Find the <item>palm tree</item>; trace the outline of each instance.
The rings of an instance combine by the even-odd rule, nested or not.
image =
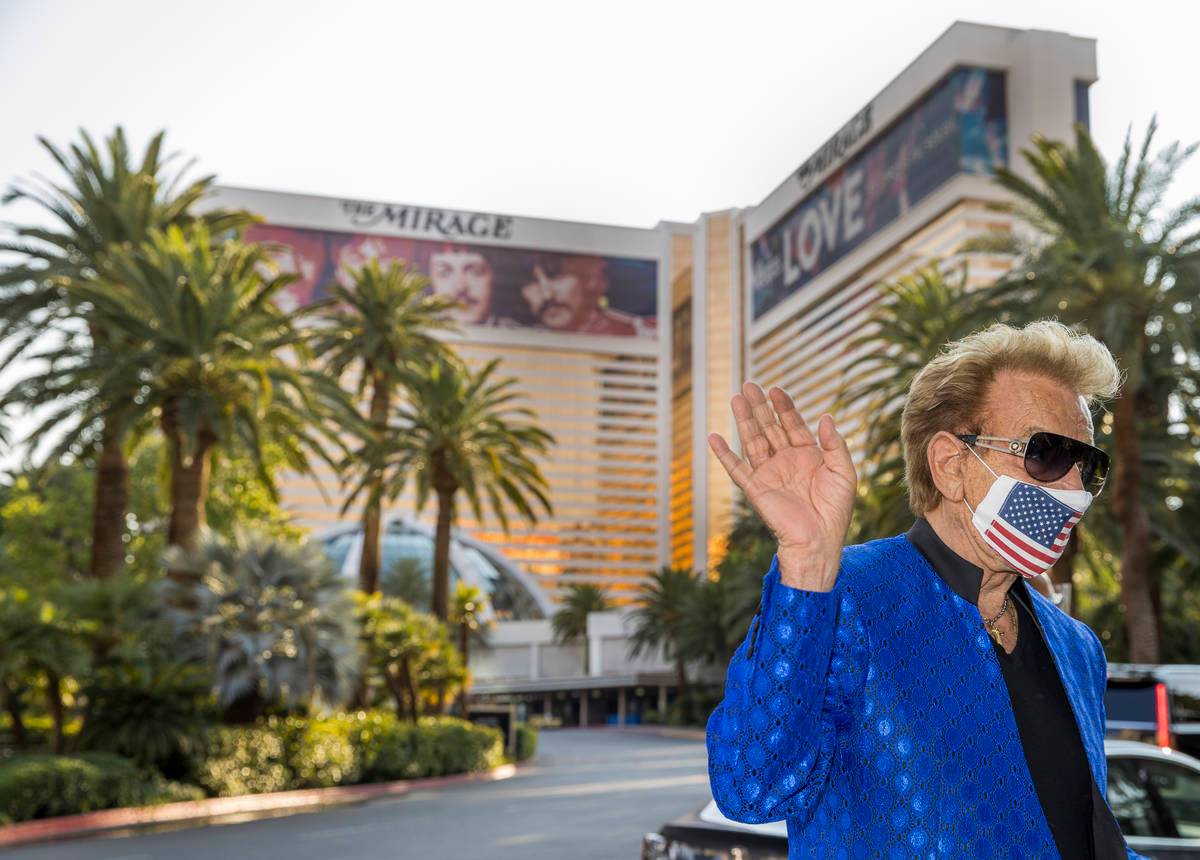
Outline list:
[[[430,606],[432,598],[432,586],[427,566],[422,559],[411,557],[401,557],[392,565],[391,569],[385,572],[380,582],[379,591],[386,596],[399,598],[413,606]]]
[[[464,668],[469,666],[470,643],[472,639],[480,640],[490,623],[484,620],[483,613],[486,607],[486,598],[480,588],[459,580],[455,591],[450,616],[450,622],[457,627],[459,637],[458,646]],[[469,674],[461,692],[462,716],[466,719],[468,712]]]
[[[514,379],[492,380],[500,359],[493,359],[477,372],[450,356],[439,356],[424,366],[412,369],[406,384],[411,400],[399,407],[395,447],[383,460],[389,498],[395,499],[411,479],[415,486],[415,510],[420,513],[432,493],[438,498],[434,561],[433,613],[444,622],[448,620],[450,532],[456,518],[458,493],[463,492],[478,522],[482,522],[484,499],[505,532],[510,530],[505,500],[530,524],[538,520],[530,496],[549,513],[553,510],[546,493],[548,484],[530,453],[544,453],[554,441],[550,434],[529,422],[537,416],[530,408],[510,405],[519,396],[511,391]]]
[[[81,141],[64,152],[43,138],[38,140],[66,176],[65,181],[32,180],[15,183],[1,200],[33,203],[49,216],[49,226],[19,226],[0,245],[0,253],[16,254],[17,262],[0,270],[0,339],[11,347],[0,363],[0,371],[19,358],[46,332],[86,334],[85,338],[76,337],[76,348],[109,348],[119,335],[100,324],[66,287],[94,280],[113,248],[139,245],[154,230],[203,220],[215,232],[241,228],[255,220],[249,213],[214,210],[198,216],[192,212],[216,179],[213,175],[187,180],[189,165],[170,173],[168,169],[173,157],[162,155],[163,132],[153,136],[140,160],[136,162],[119,125],[100,148],[84,130],[80,132]],[[93,497],[89,570],[92,576],[107,577],[118,573],[124,565],[125,516],[128,503],[128,465],[124,441],[131,424],[130,405],[118,400],[106,406],[103,417],[76,438],[86,453],[95,455],[97,475]],[[50,425],[70,419],[78,392],[62,391]]]
[[[357,400],[370,400],[365,424],[359,426],[362,444],[340,464],[345,481],[354,483],[341,509],[342,516],[365,494],[362,518],[364,537],[359,569],[359,589],[372,594],[379,588],[381,519],[384,494],[383,460],[396,443],[396,435],[389,421],[403,382],[405,365],[420,365],[446,354],[448,347],[432,335],[436,331],[458,330],[447,313],[456,303],[436,296],[425,296],[428,279],[400,261],[393,261],[384,269],[374,258],[360,268],[349,270],[351,287],[335,286],[312,347],[330,376],[340,380],[347,372],[356,373]]]
[[[912,522],[904,481],[904,453],[900,444],[901,416],[908,392],[917,374],[947,343],[969,333],[987,317],[995,315],[997,310],[965,290],[965,268],[953,279],[947,278],[935,260],[918,270],[881,286],[885,298],[872,307],[861,333],[845,349],[871,356],[871,361],[843,381],[835,406],[847,422],[852,414],[861,414],[864,428],[865,472],[871,479],[860,482],[852,532],[854,543],[900,533]]]
[[[723,578],[697,579],[697,587],[686,603],[683,612],[684,616],[680,624],[678,648],[689,660],[706,665],[727,666],[735,649],[749,628],[738,628],[731,625],[729,617],[731,598],[730,581]],[[756,578],[761,590],[761,581]]]
[[[271,300],[292,276],[265,276],[269,261],[264,248],[231,240],[215,245],[205,224],[170,228],[165,232],[154,230],[142,245],[111,250],[100,278],[68,286],[73,301],[91,306],[90,318],[121,338],[77,352],[72,341],[43,354],[51,369],[18,383],[10,396],[32,403],[62,399],[75,390],[89,393],[75,408],[81,415],[76,427],[66,434],[60,447],[67,447],[119,409],[125,418],[156,419],[167,445],[171,509],[167,535],[169,543],[192,549],[205,525],[205,509],[212,458],[217,449],[245,454],[253,461],[261,483],[275,495],[273,478],[264,464],[263,445],[276,442],[290,468],[309,472],[311,452],[332,464],[321,442],[332,435],[331,417],[345,414],[347,401],[335,381],[318,372],[304,370],[307,334]]]
[[[1111,434],[1114,453],[1109,500],[1120,531],[1121,588],[1132,661],[1158,662],[1160,654],[1156,575],[1151,566],[1155,527],[1145,499],[1147,438],[1168,423],[1168,405],[1152,382],[1159,373],[1171,378],[1166,390],[1180,396],[1194,383],[1198,302],[1200,298],[1200,198],[1172,208],[1164,200],[1179,169],[1197,148],[1173,143],[1151,157],[1157,123],[1152,120],[1136,152],[1129,132],[1117,163],[1110,169],[1083,126],[1076,126],[1075,146],[1038,137],[1022,154],[1034,178],[1029,180],[1008,169],[997,170],[996,181],[1015,197],[1007,208],[1036,230],[1039,240],[1031,244],[1009,236],[1007,249],[1020,255],[1019,266],[994,291],[1035,316],[1055,314],[1065,323],[1084,326],[1113,352],[1124,372],[1123,385],[1100,432]]]
[[[664,566],[641,585],[637,607],[631,614],[633,624],[629,653],[631,658],[636,658],[645,650],[662,646],[665,658],[675,662],[679,699],[686,704],[690,696],[686,667],[688,656],[685,646],[683,627],[701,584],[694,573],[687,569]]]
[[[198,658],[215,667],[216,695],[227,722],[252,722],[266,704],[280,702],[289,708],[305,707],[319,701],[332,706],[342,702],[355,672],[353,604],[348,590],[320,549],[313,542],[297,546],[239,527],[229,542],[208,534],[193,551],[177,545],[168,550],[168,567],[193,574],[185,580],[163,579],[164,604],[178,608],[169,613],[181,634],[183,655]]]
[[[607,611],[608,603],[598,586],[588,584],[572,584],[569,588],[562,607],[550,618],[554,642],[560,645],[571,644],[582,639],[584,643],[584,676],[590,675],[590,659],[587,638],[587,619],[589,613]]]

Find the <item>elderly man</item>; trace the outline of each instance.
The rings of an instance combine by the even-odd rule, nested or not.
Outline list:
[[[902,434],[909,502],[917,520],[906,534],[844,547],[858,479],[849,452],[830,415],[821,416],[815,437],[783,390],[747,384],[732,402],[745,461],[715,432],[708,437],[713,451],[778,540],[758,611],[729,666],[724,697],[706,724],[710,781],[717,806],[732,820],[755,823],[787,819],[790,857],[1137,858],[1126,845],[1106,800],[1104,737],[1105,657],[1097,635],[1026,584],[1051,566],[1103,481],[1109,458],[1094,446],[1090,406],[1118,391],[1119,373],[1110,353],[1097,340],[1047,320],[1021,328],[995,325],[949,345],[916,376],[903,413]]]

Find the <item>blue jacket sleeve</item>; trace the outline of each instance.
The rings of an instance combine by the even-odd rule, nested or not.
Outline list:
[[[745,638],[728,666],[724,697],[707,720],[706,735],[710,784],[717,806],[728,819],[748,823],[762,823],[811,814],[825,786],[836,747],[846,696],[861,695],[861,682],[848,667],[848,661],[835,657],[844,587],[845,563],[834,588],[828,592],[809,591],[782,584],[776,556],[763,580],[762,602]]]

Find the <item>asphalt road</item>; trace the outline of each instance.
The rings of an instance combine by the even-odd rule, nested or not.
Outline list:
[[[637,857],[643,833],[680,814],[696,809],[709,798],[704,741],[661,737],[599,728],[542,731],[536,760],[509,779],[419,791],[400,798],[378,800],[356,806],[279,818],[170,831],[60,842],[0,851],[0,860],[242,860],[246,858],[278,858],[282,860],[364,860],[484,858],[491,860],[562,860],[618,860]]]

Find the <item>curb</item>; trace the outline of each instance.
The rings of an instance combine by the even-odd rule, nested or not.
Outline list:
[[[83,837],[118,830],[150,828],[159,825],[196,826],[318,811],[322,809],[361,803],[380,797],[403,796],[411,791],[466,783],[495,781],[514,777],[519,769],[533,761],[536,756],[521,762],[504,764],[490,770],[447,776],[369,784],[223,797],[139,807],[119,808],[17,823],[0,828],[0,849],[33,843]]]

